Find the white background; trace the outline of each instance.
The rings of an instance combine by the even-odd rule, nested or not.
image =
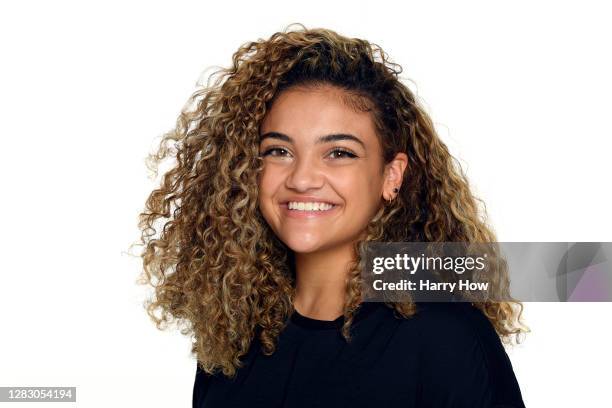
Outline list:
[[[164,132],[170,129],[204,69],[229,65],[232,53],[244,42],[269,36],[296,21],[310,28],[323,27],[379,44],[404,70],[403,77],[413,81],[444,142],[463,164],[476,194],[484,200],[500,241],[610,241],[612,225],[610,214],[610,96],[612,92],[610,48],[610,13],[600,2],[419,2],[263,2],[207,4],[203,2],[95,2],[37,1],[3,2],[0,8],[0,106],[2,201],[2,229],[0,386],[77,386],[78,407],[140,406],[157,407],[190,407],[195,368],[189,340],[175,331],[157,332],[141,307],[147,290],[135,284],[141,260],[125,252],[138,239],[137,216],[156,181],[148,179],[144,159]],[[536,304],[526,304],[526,320],[532,330],[523,344],[508,351],[528,407],[605,407],[612,401],[609,380],[612,303]]]

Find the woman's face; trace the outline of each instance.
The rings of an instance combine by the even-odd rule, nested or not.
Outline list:
[[[296,253],[309,253],[328,250],[351,243],[360,238],[367,225],[382,203],[383,193],[401,185],[401,172],[383,171],[382,152],[370,114],[366,112],[357,112],[343,103],[339,96],[344,91],[331,86],[317,89],[307,88],[292,88],[281,93],[267,113],[260,127],[260,154],[264,160],[264,168],[259,177],[259,204],[262,214],[276,235]]]

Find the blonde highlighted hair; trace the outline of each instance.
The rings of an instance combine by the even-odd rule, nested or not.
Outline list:
[[[329,84],[343,89],[354,108],[371,112],[383,150],[384,161],[389,162],[398,151],[408,154],[408,173],[395,200],[382,206],[367,228],[367,237],[355,247],[369,241],[444,241],[495,242],[495,234],[485,221],[485,207],[481,210],[460,167],[436,133],[431,120],[410,90],[400,80],[401,67],[391,62],[381,48],[365,40],[346,37],[328,29],[307,29],[299,24],[300,29],[275,33],[269,39],[245,43],[234,53],[232,67],[215,72],[220,76],[195,92],[181,113],[174,129],[164,135],[157,151],[149,157],[148,163],[155,172],[163,160],[171,156],[177,163],[163,175],[160,187],[150,193],[140,219],[143,267],[141,282],[154,287],[154,297],[146,302],[147,311],[159,329],[175,320],[193,339],[193,350],[202,369],[210,373],[221,371],[228,376],[235,374],[254,337],[259,336],[265,354],[274,352],[276,340],[293,308],[295,273],[291,251],[274,234],[263,218],[258,207],[257,176],[263,165],[259,152],[259,126],[275,97],[285,89],[298,85],[314,87]],[[504,342],[524,331],[520,318],[523,306],[518,302],[486,302],[475,304],[488,318]],[[349,341],[352,318],[361,300],[359,259],[355,259],[348,279],[342,333]],[[394,303],[387,305],[406,318],[415,312],[414,303]]]

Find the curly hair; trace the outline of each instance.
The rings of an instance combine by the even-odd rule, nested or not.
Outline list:
[[[485,221],[486,207],[481,212],[462,169],[436,134],[432,122],[413,93],[400,80],[401,66],[391,62],[380,46],[361,39],[348,38],[328,29],[308,29],[299,23],[299,29],[289,31],[292,25],[266,39],[245,43],[233,54],[232,67],[214,72],[206,84],[193,93],[179,115],[174,129],[164,134],[156,152],[148,156],[147,165],[157,174],[160,163],[170,156],[176,161],[162,177],[159,188],[152,191],[139,218],[144,269],[139,282],[154,287],[154,296],[145,302],[147,312],[159,329],[176,320],[182,328],[181,333],[193,336],[192,350],[201,368],[210,374],[220,370],[227,376],[234,376],[255,335],[260,339],[263,352],[268,355],[274,352],[276,341],[293,309],[295,270],[293,253],[272,231],[260,212],[258,204],[258,173],[262,170],[263,160],[259,155],[259,126],[274,100],[282,91],[296,85],[315,86],[330,84],[342,89],[356,108],[371,112],[382,148],[385,164],[399,152],[406,152],[410,177],[405,177],[397,199],[383,205],[367,226],[367,238],[355,244],[356,252],[368,241],[495,242],[495,234]],[[488,318],[504,342],[526,330],[521,322],[522,304],[516,301],[474,303]],[[361,299],[360,259],[355,259],[347,279],[342,335],[350,342],[350,326]],[[417,311],[412,302],[391,302],[386,304],[406,319]]]

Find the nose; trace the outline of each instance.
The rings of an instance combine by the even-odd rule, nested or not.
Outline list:
[[[324,176],[320,168],[314,160],[307,157],[295,160],[289,173],[286,179],[285,186],[290,189],[301,191],[305,191],[322,187],[324,183]]]

